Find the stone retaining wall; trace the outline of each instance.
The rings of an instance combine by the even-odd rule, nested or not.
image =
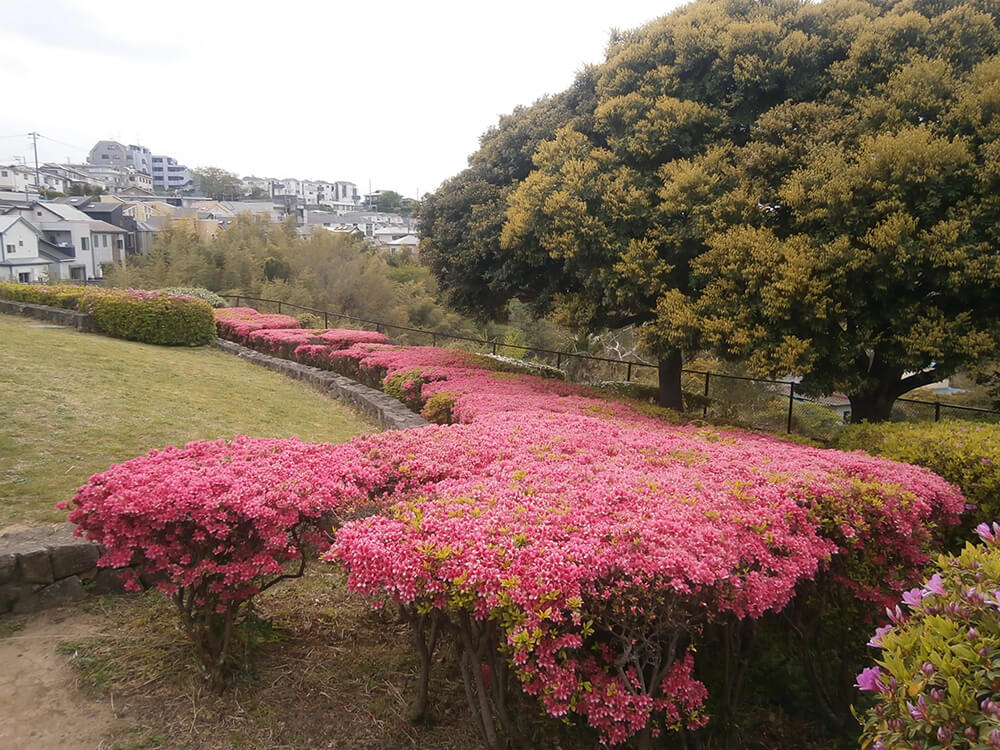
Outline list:
[[[345,402],[374,421],[384,430],[399,430],[429,426],[428,422],[397,400],[380,391],[361,384],[348,378],[325,370],[260,353],[238,344],[219,338],[215,340],[217,346],[250,362],[299,380]]]
[[[86,313],[51,306],[0,299],[0,313],[23,315],[29,316],[49,322],[75,328],[80,331],[93,332],[97,330],[94,316]]]
[[[96,544],[73,536],[74,524],[65,523],[0,534],[0,615],[10,612],[21,614],[82,600],[89,594],[120,593],[124,591],[120,571],[96,567],[101,551]]]

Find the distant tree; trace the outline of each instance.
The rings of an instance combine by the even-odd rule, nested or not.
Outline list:
[[[265,278],[269,281],[273,281],[279,279],[287,281],[291,274],[291,268],[287,260],[282,257],[269,256],[264,260],[263,271]]]
[[[397,192],[390,190],[382,190],[377,197],[377,210],[381,212],[392,213],[398,211],[401,205],[402,196]]]
[[[74,183],[69,186],[68,195],[71,196],[100,196],[105,192],[103,187],[88,184],[78,183]]]
[[[201,193],[207,197],[217,200],[233,200],[243,195],[242,182],[238,175],[217,167],[202,167],[191,170],[196,184]]]

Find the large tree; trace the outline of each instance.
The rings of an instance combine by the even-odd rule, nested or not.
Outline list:
[[[243,194],[242,182],[238,175],[221,168],[209,166],[193,169],[192,173],[199,190],[207,197],[219,200],[235,200],[241,198]]]
[[[680,352],[709,346],[767,375],[800,374],[806,391],[848,391],[856,418],[884,418],[893,398],[996,350],[998,119],[1000,96],[996,5],[986,1],[910,0],[906,2],[701,0],[633,32],[614,36],[605,62],[589,73],[593,93],[573,115],[559,118],[535,151],[532,171],[490,184],[507,209],[501,247],[464,237],[452,243],[438,227],[429,227],[437,267],[448,267],[445,286],[472,299],[477,284],[501,297],[525,295],[559,309],[567,321],[589,329],[625,323],[638,324],[647,349],[661,360],[661,403],[678,406]],[[473,184],[466,174],[443,186],[433,198],[467,220],[476,210],[463,199]],[[451,264],[451,259],[470,257],[480,265]]]
[[[853,420],[886,420],[897,397],[995,354],[1000,320],[1000,146],[1000,38],[996,16],[976,10],[976,3],[914,2],[893,4],[870,19],[845,53],[826,66],[823,95],[806,101],[786,100],[756,119],[746,142],[723,152],[712,151],[666,169],[662,197],[703,240],[706,249],[692,264],[697,297],[690,306],[661,304],[659,325],[667,338],[695,326],[720,353],[747,361],[753,371],[770,375],[801,374],[803,391],[815,393],[844,392],[850,396]],[[695,194],[689,186],[709,182],[711,190]]]

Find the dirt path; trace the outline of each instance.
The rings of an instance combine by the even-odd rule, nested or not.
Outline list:
[[[58,642],[90,636],[100,632],[101,619],[73,607],[65,607],[29,616],[23,627],[0,639],[0,706],[3,719],[0,723],[0,748],[7,750],[97,750],[108,746],[103,740],[115,724],[110,705],[88,700],[76,687],[76,678],[66,656],[56,651]]]

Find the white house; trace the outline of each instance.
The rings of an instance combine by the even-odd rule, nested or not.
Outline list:
[[[63,252],[74,259],[74,265],[83,268],[84,278],[103,278],[102,264],[123,263],[125,230],[94,219],[73,206],[66,204],[36,201],[27,206],[15,206],[6,211],[6,216],[18,215],[30,222],[40,233],[45,242],[50,243],[55,251]]]
[[[395,254],[404,249],[410,249],[415,255],[418,251],[418,247],[420,242],[419,238],[412,234],[408,234],[397,239],[390,241],[387,245],[390,254]]]
[[[29,190],[36,193],[36,183],[34,170],[18,165],[0,166],[0,190],[6,190],[14,192],[22,192]]]
[[[62,165],[51,163],[46,163],[40,168],[43,184],[45,180],[44,175],[51,175],[62,180],[66,189],[59,192],[67,192],[70,187],[77,185],[87,188],[101,188],[107,190],[110,186],[104,180],[68,165]]]
[[[17,214],[0,216],[0,280],[25,283],[61,280],[72,278],[84,278],[85,269],[68,251],[54,246],[43,238],[39,230],[23,217]]]

